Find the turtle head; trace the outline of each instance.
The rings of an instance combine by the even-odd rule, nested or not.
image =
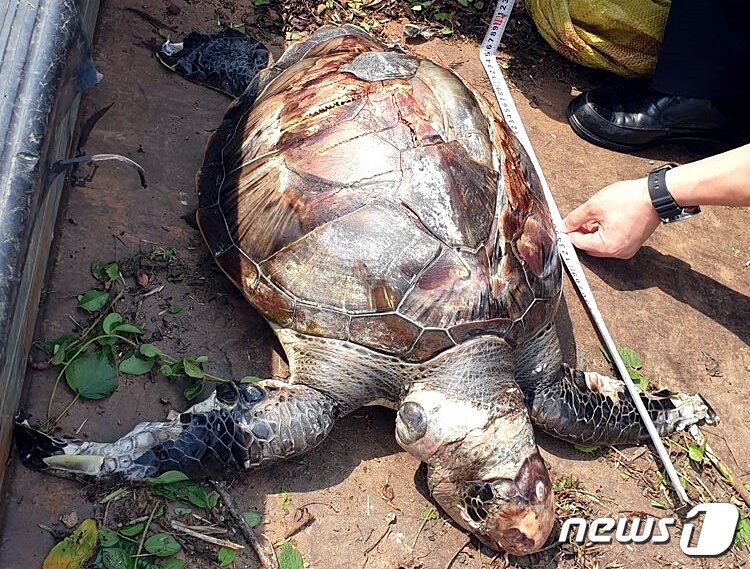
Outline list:
[[[427,464],[429,488],[434,498],[455,522],[478,537],[486,546],[523,556],[541,549],[551,531],[555,520],[553,494],[547,470],[535,444],[533,430],[520,390],[513,383],[496,396],[472,397],[471,393],[460,389],[442,390],[415,384],[398,410],[396,425],[396,438],[403,448]]]

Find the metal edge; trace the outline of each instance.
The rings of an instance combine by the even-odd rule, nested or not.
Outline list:
[[[6,460],[9,454],[14,420],[20,402],[28,355],[30,350],[64,182],[64,176],[49,180],[48,172],[51,164],[69,155],[82,91],[96,81],[91,54],[91,41],[100,5],[100,0],[39,0],[35,2],[10,2],[0,16],[0,91],[5,97],[0,115],[0,256],[0,486],[4,480]]]

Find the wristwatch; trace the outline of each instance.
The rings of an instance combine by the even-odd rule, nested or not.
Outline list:
[[[678,204],[668,190],[666,183],[666,172],[677,165],[673,163],[668,163],[649,172],[647,179],[648,190],[652,204],[663,223],[670,223],[683,220],[693,216],[697,214],[701,211],[699,206],[683,207]]]

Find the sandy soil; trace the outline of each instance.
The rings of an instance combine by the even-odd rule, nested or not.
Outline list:
[[[149,189],[139,189],[135,174],[125,166],[108,164],[76,172],[80,184],[70,189],[59,219],[55,254],[36,337],[42,342],[70,331],[83,316],[76,308],[76,295],[96,284],[88,274],[91,261],[117,259],[124,268],[126,288],[119,312],[148,329],[147,337],[175,356],[207,354],[206,370],[225,376],[268,375],[277,367],[279,349],[267,327],[213,265],[191,218],[196,204],[193,183],[207,137],[220,120],[229,101],[224,95],[189,83],[163,69],[151,54],[166,34],[176,38],[194,30],[212,33],[218,24],[243,22],[253,10],[222,0],[156,0],[145,5],[134,0],[117,0],[103,4],[96,42],[96,62],[105,80],[83,98],[81,123],[108,104],[115,104],[94,126],[84,145],[88,152],[118,152],[141,162],[149,177]],[[730,567],[745,564],[747,554],[736,549],[717,559],[691,559],[680,552],[676,538],[664,545],[554,546],[531,559],[505,559],[471,541],[445,518],[424,521],[421,516],[430,505],[417,461],[399,449],[393,438],[393,411],[370,407],[343,419],[323,445],[307,456],[229,481],[239,510],[258,509],[263,515],[262,531],[276,543],[298,528],[301,511],[315,519],[290,537],[310,568],[483,568],[522,565],[536,567]],[[584,259],[595,295],[618,343],[636,350],[645,360],[644,372],[655,384],[686,392],[701,391],[722,418],[721,425],[705,429],[711,444],[741,480],[750,482],[750,412],[745,402],[750,398],[750,295],[748,229],[750,211],[709,208],[693,221],[662,228],[636,258],[628,262]],[[697,157],[681,147],[625,156],[591,146],[576,138],[565,122],[564,109],[573,94],[613,78],[577,68],[550,52],[520,14],[509,26],[505,55],[517,105],[561,210],[568,211],[588,195],[616,180],[642,176],[661,161],[688,161]],[[540,446],[554,478],[573,477],[579,486],[560,492],[561,513],[610,514],[642,511],[658,516],[671,515],[666,493],[658,489],[656,462],[640,448],[585,454],[540,434]],[[55,539],[38,525],[51,526],[66,513],[102,516],[104,507],[96,501],[110,490],[56,479],[26,470],[12,457],[4,495],[0,569],[38,568]],[[137,421],[162,419],[170,409],[183,409],[182,380],[168,380],[155,373],[152,377],[123,377],[115,395],[99,402],[78,402],[60,423],[61,431],[92,440],[110,440],[125,434]],[[607,372],[597,339],[573,291],[568,288],[560,324],[569,355],[583,365]],[[476,41],[455,38],[421,43],[411,49],[448,65],[481,91],[490,89],[476,57]],[[38,421],[43,419],[56,372],[29,368],[24,406]],[[108,512],[111,524],[148,514],[152,499],[135,492]],[[186,567],[215,567],[215,549],[192,543]],[[697,472],[720,500],[730,496],[709,466]],[[148,253],[158,247],[175,247],[178,256],[169,264],[148,262]],[[284,43],[270,24],[267,39],[278,56]],[[252,553],[243,552],[234,567],[257,567]],[[59,412],[72,396],[64,388],[53,406]],[[139,271],[148,274],[150,283],[141,290],[133,278]],[[127,8],[141,10],[164,23],[157,26]],[[679,469],[691,471],[683,453],[674,452]],[[403,42],[400,25],[394,23],[388,33]],[[173,303],[184,307],[178,315],[164,312]],[[653,499],[667,504],[666,510],[653,507]],[[163,285],[157,294],[143,295]]]

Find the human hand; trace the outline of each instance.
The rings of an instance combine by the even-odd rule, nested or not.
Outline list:
[[[593,256],[630,259],[659,226],[660,220],[650,201],[646,178],[617,182],[602,189],[566,216],[564,223],[569,236],[573,244]]]

